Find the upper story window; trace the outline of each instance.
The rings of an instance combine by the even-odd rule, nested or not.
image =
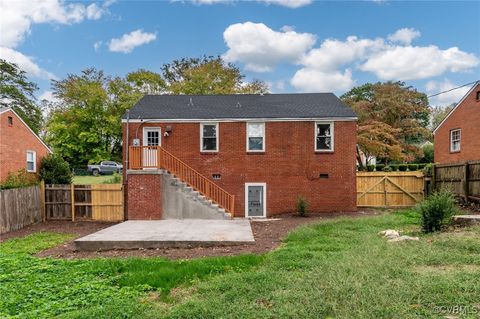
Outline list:
[[[479,100],[480,100],[480,91],[477,91],[476,94],[476,99]]]
[[[219,141],[218,138],[218,123],[202,123],[200,126],[200,135],[201,149],[199,149],[203,152],[218,152]]]
[[[315,122],[315,151],[324,152],[330,152],[334,150],[334,122]]]
[[[453,152],[459,152],[461,147],[461,129],[450,130],[450,151]]]
[[[26,166],[27,172],[36,172],[36,152],[34,151],[27,151],[26,156]]]
[[[13,117],[12,116],[8,116],[7,121],[7,122],[9,126],[13,126]]]
[[[265,123],[247,123],[247,151],[252,152],[261,152],[265,151]]]

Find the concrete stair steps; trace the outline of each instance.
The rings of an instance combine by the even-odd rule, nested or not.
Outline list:
[[[176,218],[182,219],[183,218],[218,219],[231,219],[231,214],[226,211],[203,194],[193,188],[179,178],[169,172],[165,172],[164,176],[166,180],[167,187],[171,187],[172,194],[177,194],[177,199],[172,202],[172,208],[170,208],[167,219]],[[174,208],[179,205],[181,205],[181,207]]]

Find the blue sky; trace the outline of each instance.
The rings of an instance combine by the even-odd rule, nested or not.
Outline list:
[[[163,64],[180,57],[197,57],[203,55],[223,55],[225,59],[238,65],[249,80],[258,79],[266,81],[274,92],[315,92],[332,91],[340,95],[353,86],[374,81],[403,80],[430,95],[480,78],[480,2],[359,1],[263,0],[246,2],[209,0],[183,1],[140,1],[70,2],[51,0],[29,2],[0,0],[1,20],[0,56],[21,65],[40,86],[38,96],[50,98],[50,79],[62,79],[67,73],[75,73],[92,66],[103,70],[110,75],[123,75],[140,67],[158,72]],[[462,88],[432,99],[431,104],[444,105],[457,101],[469,88]]]

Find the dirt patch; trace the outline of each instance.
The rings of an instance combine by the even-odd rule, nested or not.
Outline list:
[[[289,232],[300,225],[312,223],[322,220],[348,216],[349,217],[356,217],[382,214],[383,212],[371,210],[349,213],[331,213],[313,214],[308,217],[299,217],[293,214],[289,214],[277,216],[272,220],[261,220],[257,221],[253,220],[251,223],[255,240],[255,244],[223,246],[202,247],[163,248],[155,249],[120,250],[100,251],[96,252],[82,251],[75,251],[74,247],[73,240],[59,246],[41,252],[36,255],[40,257],[71,258],[89,258],[112,257],[146,257],[159,256],[171,259],[187,259],[211,256],[224,256],[250,253],[259,254],[269,251],[278,247]],[[16,237],[21,237],[33,233],[41,231],[47,231],[68,233],[75,234],[77,238],[90,234],[99,230],[113,225],[113,223],[83,222],[78,222],[74,223],[66,221],[64,222],[50,222],[33,225],[18,231],[6,234],[1,240]]]

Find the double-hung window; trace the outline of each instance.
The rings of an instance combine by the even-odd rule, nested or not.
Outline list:
[[[26,156],[26,166],[27,172],[36,172],[36,152],[34,151],[27,151]]]
[[[322,152],[332,152],[334,149],[334,122],[315,122],[315,151]]]
[[[265,123],[247,123],[247,152],[265,152]]]
[[[455,129],[450,131],[450,152],[459,152],[461,148],[461,129]]]
[[[200,128],[200,134],[201,152],[218,152],[219,146],[219,142],[218,135],[219,137],[218,123],[201,123]]]

